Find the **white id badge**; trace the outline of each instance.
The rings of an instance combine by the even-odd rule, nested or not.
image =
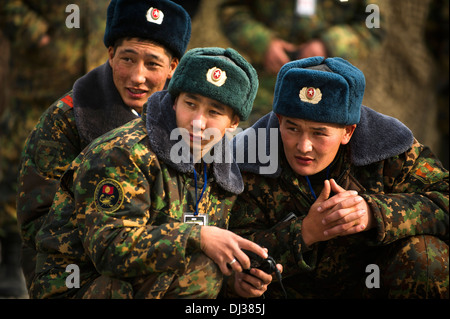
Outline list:
[[[296,5],[296,14],[299,16],[312,16],[315,14],[316,8],[316,0],[297,0]]]
[[[184,213],[183,216],[183,221],[184,223],[188,223],[197,224],[203,226],[208,226],[209,222],[209,220],[208,215],[204,214],[199,214],[195,215],[194,213]]]

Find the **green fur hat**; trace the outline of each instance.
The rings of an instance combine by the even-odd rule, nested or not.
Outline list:
[[[182,58],[173,75],[168,88],[169,93],[174,97],[178,96],[182,92],[196,93],[218,101],[232,108],[239,116],[241,120],[246,120],[250,114],[259,84],[257,74],[254,68],[236,51],[230,48],[226,49],[214,47],[209,48],[197,48],[189,50]]]
[[[365,77],[360,70],[342,58],[333,58],[313,57],[287,63],[279,71],[275,88],[273,109],[275,113],[289,117],[305,119],[317,122],[332,123],[350,125],[359,123],[361,108],[365,87]]]

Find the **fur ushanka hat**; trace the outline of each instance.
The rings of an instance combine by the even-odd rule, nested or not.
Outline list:
[[[347,125],[357,124],[360,120],[361,107],[365,88],[365,77],[360,70],[342,58],[334,58],[312,57],[287,63],[280,70],[278,74],[274,94],[273,112],[289,117],[298,118],[319,122]]]
[[[232,108],[240,118],[244,122],[250,114],[259,85],[257,73],[251,64],[246,61],[238,52],[230,48],[226,49],[215,47],[208,48],[197,48],[189,50],[180,61],[169,84],[168,91],[174,98],[182,92],[196,93],[218,101]]]
[[[188,13],[179,5],[171,1],[165,0],[112,0],[107,11],[107,19],[104,38],[104,43],[106,47],[113,46],[117,39],[129,37],[135,37],[154,41],[169,49],[176,57],[181,58],[185,52],[191,36],[191,20]]]

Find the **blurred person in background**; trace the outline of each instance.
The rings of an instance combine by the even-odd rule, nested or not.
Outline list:
[[[2,57],[8,65],[7,74],[2,74],[7,81],[2,88],[2,96],[4,104],[0,113],[0,242],[1,249],[0,280],[0,296],[9,297],[26,297],[27,295],[20,265],[21,238],[17,224],[16,202],[17,186],[17,177],[19,170],[20,156],[25,140],[43,112],[49,105],[70,88],[75,80],[106,59],[107,55],[101,48],[101,35],[104,29],[105,17],[103,13],[106,9],[108,1],[80,0],[76,2],[80,13],[66,9],[74,1],[64,0],[43,1],[37,0],[4,0],[0,8],[0,29],[10,46],[10,52],[2,52]],[[80,18],[80,28],[69,28],[66,19],[72,20],[71,13],[74,19]],[[6,101],[4,93],[7,89],[9,93]],[[2,51],[7,47],[2,46]],[[2,69],[2,73],[7,69]]]
[[[375,1],[297,0],[278,0],[274,1],[252,0],[223,0],[219,8],[218,16],[224,34],[237,50],[247,56],[258,72],[260,83],[260,87],[252,114],[252,122],[271,110],[276,76],[281,66],[290,61],[315,56],[339,56],[350,61],[366,57],[372,49],[379,47],[383,37],[383,31],[379,28],[367,28],[366,21],[370,13],[366,12],[367,5]]]

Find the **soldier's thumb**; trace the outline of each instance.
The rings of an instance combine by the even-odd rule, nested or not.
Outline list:
[[[333,192],[337,194],[343,192],[347,191],[346,190],[337,184],[337,182],[333,179],[331,179],[330,182],[331,188]]]
[[[324,181],[324,186],[318,198],[317,197],[317,202],[322,202],[328,199],[331,193],[331,187],[329,179]]]

